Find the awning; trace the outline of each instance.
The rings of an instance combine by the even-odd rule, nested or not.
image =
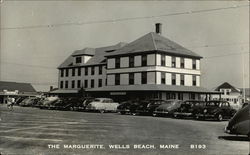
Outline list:
[[[79,90],[75,89],[57,89],[59,90],[50,91],[49,94],[74,94],[78,93]]]
[[[161,85],[152,84],[149,84],[145,85],[125,85],[107,86],[99,88],[86,89],[86,91],[92,92],[95,91],[132,91],[161,91],[178,92],[190,92],[201,93],[206,94],[204,93],[215,94],[221,94],[221,92],[208,90],[208,89],[203,87],[189,86],[181,86],[171,85],[167,85],[159,84]]]

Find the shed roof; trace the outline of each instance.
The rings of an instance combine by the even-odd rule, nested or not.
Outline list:
[[[154,32],[151,32],[147,34],[134,41],[115,51],[107,55],[108,56],[124,55],[128,54],[144,52],[155,51],[159,51],[172,55],[185,56],[198,58],[202,58],[201,56],[193,52],[170,40]]]
[[[36,91],[33,86],[29,83],[22,83],[12,82],[4,81],[0,81],[0,92],[1,92],[5,90],[9,91],[13,91],[18,90],[20,92],[36,92]]]

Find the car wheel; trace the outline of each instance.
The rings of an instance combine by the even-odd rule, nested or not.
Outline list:
[[[126,114],[125,113],[123,110],[121,113],[120,111],[121,115],[122,115]]]
[[[217,116],[217,120],[220,121],[224,120],[223,119],[223,118],[222,114],[218,114]]]
[[[196,120],[200,120],[200,118],[197,114],[195,117]]]
[[[136,113],[132,113],[133,116],[136,116]]]

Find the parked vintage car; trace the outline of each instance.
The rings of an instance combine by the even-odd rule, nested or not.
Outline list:
[[[20,106],[27,107],[31,107],[35,105],[36,105],[39,100],[39,98],[35,97],[29,97],[31,98],[26,98],[20,103],[19,104]]]
[[[246,105],[238,111],[237,112],[229,121],[227,126],[225,128],[225,132],[230,134],[243,135],[247,135],[250,139],[250,105],[248,104]]]
[[[165,100],[157,99],[152,99],[147,101],[144,101],[137,107],[136,112],[137,115],[153,115],[154,110],[159,106],[163,104],[168,104],[170,103]]]
[[[222,121],[224,119],[228,118],[228,119],[232,117],[236,112],[236,110],[231,107],[229,103],[230,102],[224,101],[215,101],[211,100],[213,101],[207,101],[205,106],[199,109],[199,110],[196,115],[196,119],[209,119],[207,118],[217,119],[218,121]]]
[[[205,106],[205,101],[193,100],[187,100],[183,102],[182,102],[180,106],[179,108],[178,106],[178,108],[174,110],[173,116],[176,118],[189,117],[195,117],[199,110],[200,109]]]
[[[19,105],[24,99],[29,98],[26,96],[20,96],[22,97],[18,97],[15,102],[15,105]]]
[[[153,115],[154,116],[173,116],[174,111],[178,108],[180,107],[180,105],[184,102],[180,100],[167,100],[166,102],[168,103],[164,104],[163,104],[159,106],[154,110]]]
[[[139,101],[137,100],[127,100],[129,101],[122,102],[117,108],[117,112],[118,112],[123,115],[124,114],[135,114],[136,112],[136,108],[138,107],[139,103]]]
[[[84,111],[85,110],[87,105],[95,100],[93,99],[95,98],[89,97],[85,98],[78,98],[80,99],[76,102],[77,103],[73,105],[73,110],[80,111]]]
[[[86,110],[91,111],[98,111],[102,113],[110,111],[108,112],[116,112],[117,110],[118,105],[119,107],[119,103],[114,102],[112,99],[108,98],[98,98],[94,99],[94,101],[88,104],[86,108]]]
[[[39,103],[39,108],[42,109],[50,109],[51,105],[58,100],[60,99],[57,97],[48,97],[44,99]]]

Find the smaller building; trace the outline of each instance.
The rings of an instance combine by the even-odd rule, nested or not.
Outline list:
[[[218,86],[215,90],[216,91],[222,92],[221,93],[220,97],[219,95],[213,95],[212,99],[214,100],[219,99],[227,101],[231,104],[229,105],[235,106],[237,107],[241,105],[242,101],[242,97],[241,90],[233,86],[227,82],[224,82],[224,83]]]
[[[6,103],[7,97],[11,97],[26,96],[33,96],[37,95],[36,91],[33,86],[29,83],[20,83],[14,82],[0,81],[0,103]]]

